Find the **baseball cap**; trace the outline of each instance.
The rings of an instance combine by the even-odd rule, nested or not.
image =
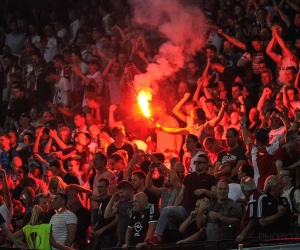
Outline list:
[[[31,119],[31,117],[29,113],[25,112],[21,114],[20,117],[25,117],[29,119]]]

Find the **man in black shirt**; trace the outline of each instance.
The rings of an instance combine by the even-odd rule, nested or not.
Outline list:
[[[238,170],[241,165],[247,163],[247,159],[245,155],[246,151],[246,149],[242,147],[238,144],[239,132],[234,128],[229,128],[226,133],[226,141],[228,148],[228,149],[219,153],[218,155],[216,164],[215,169],[219,169],[220,166],[225,163],[230,164],[231,168],[231,177],[232,177],[234,181],[238,182],[237,175]]]
[[[127,230],[126,235],[126,239],[125,243],[121,248],[128,248],[128,246],[135,246],[136,248],[140,248],[148,243],[145,242],[150,239],[153,235],[158,219],[159,215],[157,207],[152,204],[148,204],[148,198],[146,194],[141,191],[134,196],[133,201],[134,207],[132,211],[129,224]]]
[[[66,184],[75,184],[80,185],[77,177],[75,176],[70,175],[64,168],[62,162],[58,160],[51,161],[49,167],[54,176],[58,176],[61,177]]]
[[[113,216],[107,219],[105,218],[104,217],[105,210],[112,196],[110,195],[109,190],[109,180],[106,178],[100,178],[97,184],[97,188],[100,195],[96,198],[99,202],[98,217],[99,215],[98,220],[94,227],[93,228],[93,232],[92,230],[91,235],[95,237],[96,239],[94,247],[93,250],[104,248],[109,248],[115,246],[114,241],[116,234],[116,226],[118,222],[118,218],[117,216]],[[93,199],[93,197],[90,198]]]
[[[265,194],[261,195],[258,200],[257,215],[261,227],[259,230],[259,237],[262,239],[271,239],[275,237],[283,237],[277,234],[284,233],[290,233],[290,220],[291,214],[288,201],[285,197],[281,196],[283,192],[283,186],[279,177],[272,175],[266,179],[265,184]]]

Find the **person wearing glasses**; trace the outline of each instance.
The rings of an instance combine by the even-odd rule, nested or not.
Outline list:
[[[168,222],[168,219],[171,217],[181,223],[186,220],[191,213],[195,209],[196,201],[205,197],[209,199],[216,198],[216,181],[215,177],[206,173],[206,169],[209,164],[209,158],[205,155],[199,155],[194,162],[195,166],[195,171],[185,177],[179,194],[175,202],[174,206],[169,206],[165,207],[162,211],[155,230],[154,235],[151,239],[146,242],[150,245],[156,245],[161,243],[163,234]]]

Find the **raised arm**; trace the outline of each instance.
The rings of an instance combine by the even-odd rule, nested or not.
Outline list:
[[[111,68],[115,61],[115,59],[110,59],[109,62],[103,72],[102,75],[103,78],[107,78],[107,74],[108,74]]]
[[[295,56],[293,52],[286,46],[286,44],[283,39],[279,36],[278,31],[277,25],[276,27],[275,24],[272,28],[272,33],[275,38],[276,38],[278,43],[286,55],[289,59],[293,59]]]
[[[116,126],[124,126],[122,121],[115,121],[114,115],[114,111],[118,108],[117,107],[116,105],[110,105],[109,110],[109,126],[111,129]]]
[[[151,163],[150,167],[149,165],[149,169],[146,179],[145,184],[145,188],[151,193],[157,197],[160,197],[161,195],[161,190],[155,186],[153,185],[152,181],[152,177],[154,169],[154,168]]]
[[[115,193],[111,198],[105,210],[104,214],[104,218],[107,219],[112,217],[118,213],[118,210],[116,202],[118,201],[119,197],[119,193]]]
[[[190,93],[185,93],[183,97],[175,106],[172,111],[176,116],[177,117],[184,122],[187,123],[187,118],[186,113],[185,115],[182,111],[181,113],[181,109],[184,104],[188,99],[190,97]]]
[[[224,101],[222,102],[222,106],[216,118],[214,118],[211,120],[205,123],[204,127],[206,127],[208,125],[214,128],[214,127],[218,125],[223,118],[225,111],[227,103],[228,102]]]
[[[175,166],[177,159],[175,157],[170,159],[170,171],[169,175],[170,181],[174,188],[179,192],[181,190],[182,184],[179,179],[177,174],[175,170]]]
[[[10,190],[9,190],[7,182],[7,178],[5,170],[3,169],[1,165],[0,166],[0,176],[2,180],[2,188],[4,199],[5,205],[9,211],[12,206],[12,202]]]
[[[135,154],[131,160],[130,160],[125,168],[126,170],[124,176],[124,180],[129,180],[129,178],[130,178],[133,171],[134,166],[136,165],[140,158],[140,155],[139,154]]]
[[[180,206],[182,203],[184,199],[185,191],[186,189],[184,185],[182,183],[182,187],[179,194],[176,199],[174,206]]]
[[[239,48],[245,51],[246,51],[246,45],[247,44],[243,43],[237,39],[230,36],[225,33],[224,33],[222,29],[219,29],[218,32],[218,34],[222,36],[234,45]]]
[[[275,45],[277,40],[276,41],[276,37],[273,35],[271,40],[268,45],[266,49],[266,53],[277,63],[278,63],[278,54],[273,51]]]
[[[188,127],[184,128],[172,128],[162,127],[161,125],[157,124],[155,126],[158,131],[163,131],[170,134],[179,135],[186,135],[190,134]]]

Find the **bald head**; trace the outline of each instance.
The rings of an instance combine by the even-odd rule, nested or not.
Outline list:
[[[134,207],[135,211],[142,212],[148,204],[148,199],[147,195],[143,192],[138,192],[138,193],[134,195],[133,202]]]
[[[21,158],[16,156],[16,157],[13,158],[11,165],[14,173],[16,173],[17,169],[22,166],[22,162]]]

